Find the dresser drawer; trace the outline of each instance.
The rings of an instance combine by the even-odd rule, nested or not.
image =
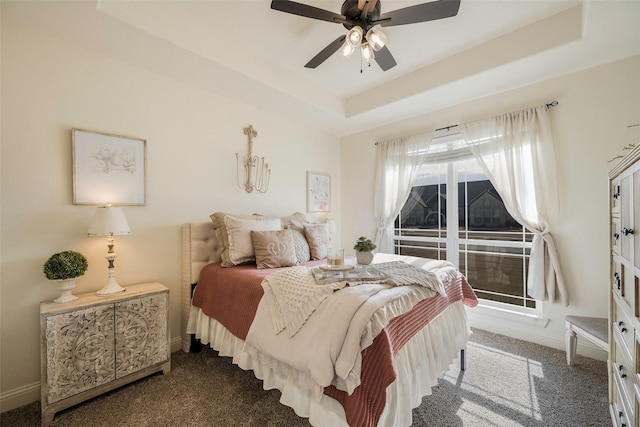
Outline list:
[[[612,276],[611,278],[612,290],[614,294],[621,298],[623,297],[624,293],[624,270],[619,260],[619,256],[612,259],[611,272]]]
[[[621,255],[621,244],[622,240],[621,229],[621,222],[620,217],[611,217],[611,228],[610,232],[611,234],[610,238],[611,242],[611,248],[614,254]]]
[[[614,339],[626,353],[626,359],[633,360],[634,355],[635,343],[633,323],[624,310],[620,306],[618,303],[614,303],[612,315],[613,321],[613,335]]]
[[[634,419],[633,414],[629,409],[629,403],[626,401],[621,392],[621,386],[619,383],[617,375],[612,382],[612,400],[610,409],[613,425],[617,427],[633,427],[633,421]]]
[[[624,397],[629,407],[632,407],[630,402],[635,402],[634,377],[634,367],[629,358],[627,352],[621,347],[619,342],[615,339],[614,353],[612,356],[612,370],[619,386],[619,391]]]
[[[610,194],[611,212],[612,216],[619,215],[620,211],[620,192],[621,192],[619,179],[611,182]]]

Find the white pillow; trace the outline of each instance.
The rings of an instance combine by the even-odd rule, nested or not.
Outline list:
[[[282,229],[280,218],[268,218],[258,219],[238,218],[228,215],[224,217],[229,244],[228,258],[228,263],[223,261],[223,266],[230,266],[252,261],[255,261],[255,256],[254,249],[251,237],[251,231],[270,231]]]

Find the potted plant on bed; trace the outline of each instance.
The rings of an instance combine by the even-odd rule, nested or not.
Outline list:
[[[362,235],[356,242],[357,243],[353,246],[356,251],[357,264],[367,265],[371,263],[373,259],[373,255],[372,251],[376,248],[376,245],[369,239]]]
[[[72,294],[72,290],[75,286],[75,279],[83,275],[86,271],[88,267],[88,263],[86,257],[82,254],[75,251],[68,250],[62,252],[56,253],[47,259],[44,265],[44,273],[47,279],[59,282],[59,287],[61,291],[61,296],[54,300],[55,303],[64,303],[72,301],[78,298]]]

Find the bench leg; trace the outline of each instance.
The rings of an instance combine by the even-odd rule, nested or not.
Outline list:
[[[567,364],[572,367],[575,363],[575,359],[577,344],[577,336],[575,332],[571,329],[567,329],[565,336],[566,346],[566,352]]]
[[[465,350],[466,349],[461,349],[460,352],[460,370],[463,371],[466,369]]]

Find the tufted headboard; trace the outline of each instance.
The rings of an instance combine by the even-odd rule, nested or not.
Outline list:
[[[221,255],[224,249],[221,237],[214,229],[214,216],[226,214],[217,212],[212,215],[212,220],[187,223],[182,225],[182,249],[181,253],[182,261],[181,296],[181,325],[182,347],[185,352],[189,351],[191,344],[191,337],[186,332],[190,312],[193,287],[199,280],[201,270],[209,263],[221,261]],[[291,215],[280,217],[282,227],[289,226],[291,220],[295,220],[303,223],[307,221],[305,213],[295,212]],[[260,217],[265,218],[259,214],[252,214]]]
[[[181,321],[182,347],[185,352],[188,352],[190,348],[190,337],[186,332],[191,303],[192,289],[193,285],[198,282],[201,269],[206,265],[212,262],[220,261],[220,257],[223,247],[219,242],[215,234],[213,221],[206,221],[187,223],[182,226],[182,268],[181,291]]]

